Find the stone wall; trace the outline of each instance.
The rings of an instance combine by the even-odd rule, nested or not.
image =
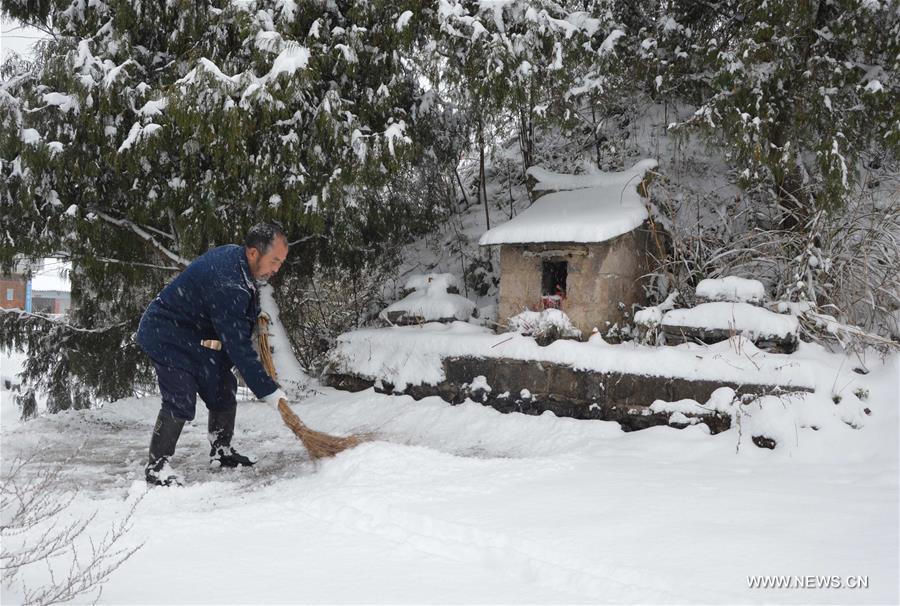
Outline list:
[[[633,304],[646,304],[641,275],[647,274],[649,266],[647,254],[649,243],[648,232],[644,229],[637,229],[607,242],[590,244],[560,243],[548,243],[517,245],[502,245],[500,253],[500,281],[498,322],[503,325],[508,318],[528,309],[537,311],[541,309],[542,283],[542,260],[568,261],[567,294],[560,307],[586,338],[596,326],[604,335],[609,327],[624,320],[623,312],[630,312]]]
[[[701,403],[705,403],[716,388],[730,386],[739,395],[757,395],[787,392],[776,385],[737,384],[725,382],[583,370],[561,364],[504,358],[452,357],[443,360],[445,380],[436,385],[412,385],[402,392],[418,399],[428,396],[438,396],[450,403],[457,404],[468,398],[493,407],[502,412],[520,412],[528,414],[540,414],[549,410],[559,416],[616,421],[627,431],[668,424],[669,413],[652,413],[648,407],[656,400],[673,401],[689,398]],[[344,374],[331,374],[324,377],[325,384],[341,389],[357,391],[373,386],[375,382],[367,378]],[[713,433],[728,429],[731,418],[717,413],[701,417]],[[470,388],[474,378],[484,376],[491,391]],[[375,390],[394,394],[393,386],[379,383]],[[791,391],[810,391],[805,389],[791,388]]]

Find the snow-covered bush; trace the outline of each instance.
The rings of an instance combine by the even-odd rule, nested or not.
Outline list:
[[[865,426],[869,410],[857,393],[830,397],[826,394],[798,392],[738,395],[732,387],[720,387],[713,392],[705,403],[687,399],[671,402],[657,400],[649,407],[652,412],[669,414],[668,424],[679,427],[701,423],[717,423],[720,418],[730,419],[729,431],[734,435],[736,452],[754,447],[783,450],[789,452],[805,441],[803,432],[816,432],[837,441],[842,432],[856,430]]]
[[[472,260],[466,268],[465,282],[468,289],[474,296],[483,297],[487,295],[492,289],[496,289],[499,283],[499,279],[495,272],[495,268],[490,256],[489,255],[482,257],[477,257]]]
[[[437,321],[466,320],[470,317],[475,309],[475,303],[449,290],[457,290],[457,278],[452,274],[427,274],[414,276],[407,281],[406,290],[413,289],[413,291],[402,299],[393,303],[383,310],[379,316],[383,320],[391,323],[408,324]]]
[[[440,292],[459,293],[459,282],[456,276],[451,273],[429,273],[427,274],[416,274],[409,277],[404,284],[404,292],[407,294],[419,290],[424,290],[432,288]]]
[[[314,276],[286,275],[280,288],[275,289],[276,299],[296,357],[306,370],[312,374],[318,373],[325,364],[325,354],[334,345],[337,335],[362,326],[377,316],[378,311],[384,304],[381,294],[383,285],[392,275],[392,269],[387,262],[373,261],[367,264],[364,271],[353,271],[342,268],[323,268]]]
[[[765,285],[772,298],[771,308],[778,311],[790,311],[801,318],[801,334],[805,339],[835,343],[852,350],[868,345],[884,350],[899,347],[889,337],[898,333],[897,320],[900,301],[900,227],[900,208],[895,195],[886,193],[888,181],[900,187],[900,176],[882,174],[878,189],[862,188],[847,198],[845,208],[830,210],[805,208],[803,224],[787,228],[778,225],[780,209],[759,205],[752,195],[717,201],[710,193],[691,197],[667,180],[655,181],[655,211],[668,232],[668,248],[660,254],[651,250],[658,262],[656,273],[665,277],[665,288],[681,290],[689,305],[712,292],[699,287],[708,276],[753,276]]]
[[[28,389],[23,393],[15,396],[17,406],[18,406],[22,420],[28,420],[37,417],[37,403],[35,393],[33,389]]]
[[[660,328],[664,314],[668,311],[674,309],[680,292],[676,290],[669,294],[661,304],[644,308],[634,313],[634,320],[636,337],[640,342],[648,344],[660,344]]]
[[[545,345],[558,339],[580,339],[582,332],[572,324],[568,316],[562,310],[550,308],[539,312],[527,310],[509,318],[508,327],[510,331],[520,333],[527,336],[533,336],[539,345]]]

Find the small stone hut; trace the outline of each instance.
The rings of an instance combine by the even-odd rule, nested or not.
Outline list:
[[[562,175],[532,166],[528,176],[536,181],[532,190],[540,196],[530,207],[511,220],[484,233],[479,245],[500,247],[500,282],[498,320],[502,325],[511,317],[526,310],[537,311],[549,308],[559,308],[568,315],[572,323],[587,337],[595,327],[604,335],[616,324],[621,325],[635,304],[645,304],[644,278],[650,267],[648,253],[652,240],[647,224],[648,214],[641,192],[645,191],[647,172],[657,166],[656,160],[642,160],[626,171],[585,175]]]

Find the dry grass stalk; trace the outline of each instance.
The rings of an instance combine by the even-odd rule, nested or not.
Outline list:
[[[314,430],[305,425],[293,411],[285,399],[280,399],[278,406],[278,410],[284,422],[301,441],[313,459],[318,459],[333,456],[338,453],[356,446],[369,439],[369,435],[354,435],[343,437],[334,436]],[[260,357],[264,367],[269,375],[275,380],[277,376],[268,341],[268,319],[264,317],[259,317],[259,343]]]

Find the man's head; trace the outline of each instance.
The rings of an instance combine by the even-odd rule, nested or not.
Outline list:
[[[280,225],[274,222],[255,224],[247,233],[245,239],[245,253],[252,276],[255,279],[264,281],[269,279],[278,271],[285,260],[288,252],[288,245],[286,237]]]

